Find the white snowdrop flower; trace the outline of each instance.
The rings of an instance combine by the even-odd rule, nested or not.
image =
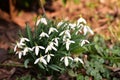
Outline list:
[[[84,25],[83,30],[85,36],[89,31],[93,36],[94,33],[90,28],[89,26],[85,26]]]
[[[32,51],[34,49],[27,47],[25,47],[23,51],[23,53],[24,57],[28,51]]]
[[[55,46],[58,46],[58,39],[60,38],[57,37],[53,39],[51,40],[56,42],[54,42]]]
[[[23,51],[17,51],[16,54],[18,54],[18,57],[20,60],[23,54]]]
[[[49,30],[48,34],[50,34],[55,31],[56,32],[57,32],[59,31],[55,28],[51,27]]]
[[[42,46],[35,46],[31,49],[35,49],[35,54],[38,55],[41,48],[42,49],[44,50],[45,48]]]
[[[30,40],[27,38],[20,38],[20,43],[24,43],[25,41],[29,42]]]
[[[59,27],[63,25],[65,23],[62,21],[58,23],[57,26]]]
[[[44,56],[40,56],[42,57],[36,59],[34,63],[34,64],[38,64],[36,63],[40,62],[44,64],[47,65],[47,62],[44,58]]]
[[[65,66],[68,66],[69,64],[69,60],[68,59],[72,60],[73,62],[73,58],[68,56],[65,56],[61,58],[60,61],[61,61],[65,60],[64,61]]]
[[[18,51],[17,50],[17,48],[23,48],[23,47],[25,44],[21,42],[22,43],[17,42],[14,48],[14,52]]]
[[[62,31],[59,35],[60,36],[62,36],[62,35],[66,37],[71,38],[70,30],[66,30]]]
[[[76,24],[69,23],[70,29],[75,30]]]
[[[82,62],[80,63],[84,64],[82,59],[78,58],[80,57],[75,57],[73,61],[78,62]]]
[[[90,43],[89,42],[88,40],[82,40],[81,42],[81,46],[82,46],[86,43]]]
[[[49,35],[47,33],[43,32],[40,34],[40,39],[43,37],[49,37]]]
[[[46,49],[45,52],[46,53],[51,50],[53,49],[53,50],[57,51],[57,50],[54,46],[54,42],[49,42],[49,44]]]
[[[80,17],[77,21],[77,25],[82,24],[80,23],[86,24],[87,23],[85,19],[81,17],[81,19]]]
[[[48,54],[44,56],[47,57],[47,62],[49,63],[51,59],[52,56],[54,56],[54,54]]]
[[[69,47],[71,43],[75,43],[76,42],[69,39],[66,39],[65,43],[66,45],[66,49],[69,50]]]
[[[46,18],[42,18],[38,20],[37,19],[36,26],[40,25],[39,24],[39,23],[43,23],[43,24],[47,25],[47,21]]]

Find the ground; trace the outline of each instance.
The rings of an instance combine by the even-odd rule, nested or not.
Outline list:
[[[99,33],[100,34],[104,37],[104,35],[106,39],[115,38],[110,32],[110,28],[115,29],[117,30],[118,28],[116,27],[120,26],[120,1],[118,0],[80,0],[80,3],[76,4],[72,2],[68,2],[65,6],[60,0],[55,0],[57,1],[46,3],[48,4],[44,5],[45,9],[46,13],[45,11],[47,17],[53,19],[61,20],[62,19],[68,19],[72,21],[76,20],[81,16],[87,20],[87,22],[91,28],[92,28],[95,33]],[[18,37],[18,33],[20,29],[24,29],[25,27],[25,23],[28,22],[32,28],[33,26],[34,28],[34,20],[37,15],[42,15],[43,13],[40,7],[37,12],[33,11],[26,11],[22,10],[18,11],[16,8],[17,14],[14,19],[9,19],[10,17],[9,13],[6,12],[0,9],[0,63],[4,64],[8,63],[12,63],[21,64],[17,61],[19,60],[13,58],[18,56],[9,57],[12,55],[15,55],[13,54],[8,54],[11,48],[12,50],[13,48],[13,42],[14,44]],[[12,79],[12,78],[15,74],[19,74],[25,72],[20,70],[19,68],[13,67],[12,68],[8,66],[1,65],[0,72],[0,80],[5,78],[8,79]],[[17,73],[17,71],[21,71],[19,72],[21,73]],[[5,68],[8,67],[7,69]],[[4,17],[5,16],[7,17]]]

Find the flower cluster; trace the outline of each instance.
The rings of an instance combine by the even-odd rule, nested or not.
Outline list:
[[[62,62],[64,62],[65,66],[69,66],[70,64],[71,63],[76,62],[76,63],[80,62],[80,63],[84,64],[83,60],[79,57],[81,56],[73,56],[71,55],[75,54],[77,47],[78,49],[83,47],[87,43],[91,43],[86,39],[86,35],[89,33],[94,34],[92,30],[91,30],[89,26],[87,26],[86,21],[85,19],[81,18],[80,18],[74,23],[72,23],[68,21],[61,21],[57,23],[51,21],[45,18],[40,18],[36,23],[36,28],[34,32],[29,31],[31,29],[26,30],[28,33],[29,35],[24,37],[20,38],[20,41],[16,43],[15,47],[14,48],[14,53],[15,51],[16,55],[17,53],[20,60],[23,55],[23,57],[29,55],[29,56],[32,55],[34,59],[34,64],[36,64],[40,63],[45,66],[46,66],[50,64],[60,65],[57,63]],[[81,53],[83,52],[78,50],[77,53]],[[32,33],[30,34],[29,34],[30,32]]]

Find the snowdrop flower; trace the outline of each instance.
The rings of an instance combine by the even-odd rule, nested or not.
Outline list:
[[[71,38],[70,31],[71,30],[64,30],[66,31],[62,31],[59,35],[60,36],[64,35],[64,37],[66,37]]]
[[[85,26],[84,25],[83,30],[85,36],[89,31],[93,36],[94,33],[90,28],[89,26]]]
[[[45,52],[46,53],[51,50],[53,49],[53,50],[57,51],[57,50],[54,46],[54,42],[49,42],[49,44],[46,49]]]
[[[48,54],[44,56],[47,57],[47,62],[49,63],[51,59],[51,56],[54,56],[54,54]]]
[[[43,32],[40,34],[40,39],[43,37],[49,37],[49,35],[47,33]]]
[[[65,56],[61,58],[60,61],[61,61],[65,60],[64,61],[65,66],[68,66],[69,64],[69,60],[68,59],[72,60],[73,62],[73,58],[68,56]]]
[[[81,45],[82,47],[85,43],[89,43],[89,41],[88,40],[82,40]]]
[[[78,58],[80,57],[75,57],[73,61],[78,62],[82,62],[80,63],[84,64],[82,60],[83,59]]]
[[[38,20],[37,19],[36,26],[38,26],[40,22],[46,25],[47,25],[47,22],[46,18],[42,18]]]
[[[75,30],[76,24],[69,23],[70,29],[71,29]]]
[[[27,47],[25,47],[23,51],[23,53],[24,57],[28,51],[32,51],[34,49]]]
[[[66,49],[69,50],[69,47],[71,43],[75,43],[76,42],[69,39],[66,39],[65,43],[66,45]]]
[[[36,63],[40,62],[44,64],[47,65],[47,63],[45,59],[44,60],[44,56],[40,56],[42,57],[36,59],[34,63],[34,64],[38,64]]]
[[[25,44],[21,42],[22,43],[17,42],[14,48],[14,52],[18,51],[17,50],[17,48],[23,48],[23,47]]]
[[[59,27],[63,25],[65,23],[62,21],[58,23],[57,26]]]
[[[18,54],[18,57],[20,60],[23,54],[23,51],[17,51],[16,54]]]
[[[80,23],[86,24],[87,23],[85,19],[81,17],[81,19],[80,17],[77,21],[77,25],[82,24]]]
[[[55,31],[56,32],[57,32],[59,31],[55,28],[51,27],[49,30],[48,34],[50,34]]]
[[[51,40],[56,42],[54,43],[57,47],[58,45],[58,39],[60,38],[57,37]]]
[[[20,41],[20,43],[24,43],[25,41],[29,42],[30,40],[27,38],[21,38]]]
[[[31,49],[35,49],[35,54],[38,55],[40,49],[44,49],[42,50],[46,49],[42,46],[35,46]]]

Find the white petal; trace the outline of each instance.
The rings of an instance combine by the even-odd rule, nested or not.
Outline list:
[[[39,62],[40,58],[39,58],[35,60],[34,64],[37,64]]]
[[[64,57],[63,57],[59,60],[62,61],[63,61]]]
[[[42,46],[38,46],[39,48],[44,50],[45,48]]]
[[[81,17],[81,18],[78,19],[77,24],[83,23],[86,24],[86,20],[85,19]]]
[[[79,61],[83,64],[84,64],[83,60],[79,58]]]
[[[59,27],[64,23],[62,21],[58,23],[57,26]]]
[[[35,49],[35,54],[38,55],[39,51],[39,49],[37,45]]]
[[[52,48],[53,50],[57,51],[57,50],[53,45]]]
[[[49,54],[47,56],[47,62],[49,63],[51,58]]]
[[[20,60],[22,56],[22,54],[21,50],[19,53],[18,51],[18,56]]]
[[[86,26],[84,26],[83,30],[85,36],[87,34],[88,30]]]
[[[67,65],[68,67],[69,62],[68,61],[68,57],[65,57],[64,62],[66,67]]]
[[[15,53],[17,49],[17,45],[15,45],[14,50]]]
[[[67,43],[66,44],[66,49],[69,50],[69,45],[71,44]]]
[[[73,61],[73,58],[72,57],[68,57],[69,59]]]
[[[43,58],[42,57],[40,61],[44,63],[46,66],[47,64],[47,63],[45,59]]]

